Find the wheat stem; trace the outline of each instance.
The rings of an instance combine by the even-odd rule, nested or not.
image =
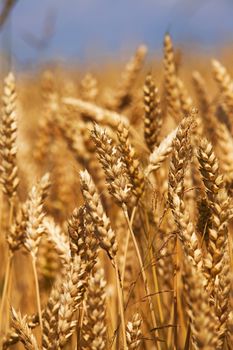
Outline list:
[[[36,266],[36,258],[33,254],[32,256],[32,265],[34,277],[35,282],[35,286],[36,296],[37,306],[39,318],[40,327],[41,331],[41,339],[42,337],[43,331],[42,316],[42,312],[40,298],[40,292],[38,280],[38,276]]]
[[[4,309],[5,304],[5,300],[10,294],[9,288],[10,284],[11,271],[12,269],[13,254],[9,249],[9,254],[7,254],[7,261],[5,277],[3,291],[1,304],[0,315],[0,332],[2,329],[2,324]],[[12,199],[10,202],[9,221],[8,225],[8,229],[10,229],[12,223],[14,207]],[[9,313],[7,311],[6,315],[6,319],[8,320]],[[9,322],[6,322],[6,323],[7,324]]]
[[[118,299],[119,307],[122,329],[123,348],[125,350],[129,349],[128,348],[127,346],[126,335],[126,330],[124,317],[124,313],[123,296],[123,290],[121,285],[120,276],[120,275],[116,258],[114,260],[114,267],[116,275],[116,279],[117,289]]]
[[[153,330],[154,328],[156,333],[157,325],[157,324],[153,306],[151,295],[149,288],[147,279],[144,268],[143,263],[138,245],[134,234],[132,228],[128,214],[127,208],[123,203],[123,211],[127,224],[129,228],[130,232],[134,245],[139,263],[143,279],[145,291],[148,298],[149,306],[150,309],[153,326]],[[161,349],[161,347],[158,341],[157,346],[159,350]]]
[[[125,245],[124,255],[123,259],[122,268],[122,276],[121,274],[122,287],[124,286],[124,282],[125,270],[127,257],[128,247],[130,235],[130,230],[128,230],[127,233]],[[135,206],[132,211],[131,217],[130,220],[130,224],[132,227],[132,223],[133,223],[136,211],[137,208]]]
[[[7,260],[6,270],[5,275],[4,285],[3,290],[1,303],[0,314],[0,333],[2,330],[2,326],[3,326],[2,322],[4,318],[4,311],[5,301],[7,297],[7,293],[9,284],[12,267],[13,258],[13,254],[10,252],[9,252]]]
[[[174,295],[173,293],[174,299],[174,339],[174,350],[176,350],[178,345],[177,343],[178,341],[177,326],[178,322],[177,303],[178,284],[178,266],[179,262],[178,251],[178,237],[176,233],[175,238],[175,254],[174,273],[174,282],[173,280],[174,286]]]
[[[161,325],[163,324],[164,320],[163,310],[161,302],[161,295],[159,292],[159,286],[157,274],[156,264],[154,263],[152,263],[152,272],[155,289],[156,296],[155,300],[156,300],[159,314],[160,324]],[[153,261],[153,250],[152,246],[153,242],[153,237],[151,240],[150,234],[150,230],[148,221],[148,217],[146,211],[145,212],[145,223],[149,237],[149,249],[150,261]],[[164,333],[162,329],[162,336],[163,334]],[[166,343],[165,346],[167,345]]]

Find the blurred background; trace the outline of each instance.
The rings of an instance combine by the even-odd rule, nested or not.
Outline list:
[[[33,0],[1,0],[1,29],[0,38],[2,55],[6,58],[1,60],[2,66],[13,65],[23,69],[28,69],[42,63],[54,60],[71,64],[93,62],[93,54],[97,65],[110,60],[123,59],[142,42],[149,46],[151,52],[160,55],[164,33],[169,30],[176,45],[187,45],[191,51],[200,51],[204,54],[218,55],[219,51],[233,42],[233,0]]]

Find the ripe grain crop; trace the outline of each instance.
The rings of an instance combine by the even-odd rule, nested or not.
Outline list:
[[[0,279],[0,348],[7,349],[53,350],[58,349],[123,349],[170,350],[177,349],[232,350],[233,328],[232,294],[233,280],[233,122],[233,78],[224,63],[214,59],[206,67],[207,74],[203,73],[204,62],[196,62],[196,66],[178,64],[170,35],[166,34],[164,41],[164,60],[157,65],[164,71],[162,77],[150,63],[150,71],[145,66],[147,48],[142,44],[126,65],[117,84],[101,67],[101,74],[86,72],[80,77],[77,73],[70,77],[68,71],[56,68],[19,79],[11,71],[2,82],[2,108],[0,118],[0,246],[1,256]]]

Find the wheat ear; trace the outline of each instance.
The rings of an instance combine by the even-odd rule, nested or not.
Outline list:
[[[98,269],[89,280],[87,292],[86,306],[86,310],[83,322],[82,332],[82,336],[84,341],[84,346],[81,348],[85,349],[90,348],[94,350],[101,349],[106,349],[107,345],[107,336],[106,313],[106,294],[105,290],[106,282],[104,278],[104,273],[103,269]]]
[[[0,129],[0,152],[2,160],[1,163],[1,182],[3,186],[3,190],[7,197],[10,202],[16,197],[18,184],[19,183],[18,174],[18,170],[16,158],[17,150],[16,140],[17,136],[16,102],[15,79],[13,74],[9,73],[4,82],[3,96],[2,98],[3,102],[1,122]]]
[[[188,308],[187,313],[190,318],[190,323],[192,335],[192,342],[195,349],[205,349],[212,350],[217,348],[218,342],[218,338],[216,337],[217,329],[217,321],[216,317],[214,313],[211,309],[209,305],[209,297],[204,287],[204,279],[202,274],[191,262],[186,259],[184,268],[185,271],[183,276],[184,288],[185,296]]]
[[[142,335],[141,326],[142,324],[142,320],[139,313],[135,313],[132,318],[132,320],[127,323],[127,331],[126,329],[128,348],[131,350],[136,350],[139,348],[141,341]]]
[[[179,121],[180,117],[181,109],[179,96],[179,92],[177,84],[177,79],[175,63],[174,59],[174,55],[173,46],[171,38],[169,34],[166,34],[164,38],[164,78],[165,92],[167,107],[167,113],[174,118],[176,122]]]
[[[39,350],[39,347],[37,343],[36,339],[32,333],[31,329],[28,326],[27,322],[27,318],[26,316],[22,317],[20,313],[16,313],[16,311],[12,308],[11,313],[12,311],[12,325],[19,337],[20,343],[21,341],[26,350]]]
[[[120,111],[127,106],[128,106],[132,99],[132,89],[137,77],[139,72],[143,65],[143,63],[147,50],[146,45],[140,45],[136,51],[135,54],[127,64],[122,74],[117,88],[110,101],[110,108],[114,110],[118,110]]]
[[[149,73],[146,78],[144,85],[144,108],[145,112],[144,117],[144,138],[148,147],[151,152],[153,151],[154,147],[158,145],[158,139],[162,125],[162,114],[160,98],[158,92],[158,88],[156,87],[151,74]]]

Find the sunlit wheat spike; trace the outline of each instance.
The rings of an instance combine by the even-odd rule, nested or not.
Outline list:
[[[174,57],[173,45],[170,34],[166,34],[164,38],[164,78],[166,103],[167,103],[166,109],[168,114],[176,120],[174,121],[179,121],[180,119],[181,108],[179,92],[177,82],[177,75]]]
[[[147,145],[151,152],[153,151],[154,147],[158,145],[158,138],[161,130],[162,124],[162,114],[160,98],[158,92],[158,88],[156,87],[151,74],[149,73],[146,77],[144,85],[144,108],[145,112],[144,119],[144,137]]]
[[[17,158],[16,160],[17,152],[17,121],[16,100],[15,79],[13,73],[9,73],[4,81],[3,92],[2,100],[3,104],[0,122],[0,143],[1,165],[0,169],[1,171],[1,175],[0,180],[3,186],[3,191],[7,196],[9,200],[13,199],[17,193],[17,189],[19,182],[18,173]]]
[[[13,308],[11,309],[12,315],[12,324],[15,330],[19,337],[20,343],[21,341],[26,350],[39,350],[39,347],[37,343],[36,339],[33,334],[26,321],[26,316],[22,317],[20,313],[17,313]]]
[[[82,335],[84,343],[85,344],[83,348],[101,349],[105,349],[107,345],[107,336],[106,313],[106,293],[105,289],[106,285],[106,282],[104,278],[104,273],[103,269],[98,269],[89,280],[87,292],[86,311],[83,322]]]

